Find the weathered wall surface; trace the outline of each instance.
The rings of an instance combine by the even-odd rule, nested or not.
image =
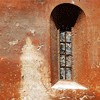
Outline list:
[[[74,70],[73,68],[74,79],[77,81],[82,82],[83,85],[85,82],[85,86],[86,85],[88,77],[89,74],[88,74],[90,70],[89,62],[87,61],[89,56],[88,53],[88,35],[87,24],[86,17],[84,13],[82,13],[79,17],[74,27],[73,28],[72,36],[73,38],[73,62]]]
[[[78,70],[75,71],[79,73],[78,74],[76,72],[76,75],[75,80],[88,88],[88,90],[86,91],[56,91],[51,89],[51,77],[50,72],[51,74],[50,45],[50,15],[53,9],[58,5],[62,3],[72,3],[71,0],[0,0],[0,100],[54,100],[61,100],[59,99],[66,100],[99,100],[100,98],[100,46],[99,48],[100,42],[100,35],[99,31],[100,23],[100,1],[98,0],[75,0],[75,5],[79,6],[84,12],[86,16],[86,20],[87,24],[88,25],[84,26],[84,22],[82,22],[82,26],[77,30],[77,28],[74,29],[73,33],[74,35],[74,31],[78,32],[75,35],[74,39],[78,38],[74,41],[79,44],[75,46],[74,50],[78,48],[78,46],[82,49],[78,50],[80,52],[80,56],[74,56],[78,59],[82,60],[82,64],[80,64],[83,67]],[[25,46],[27,36],[31,37],[32,44],[36,53],[35,54],[39,53],[41,56],[40,62],[39,60],[38,62],[37,57],[33,62],[33,66],[36,66],[37,63],[37,67],[33,73],[35,73],[35,77],[37,77],[37,80],[33,80],[35,79],[34,77],[32,82],[30,83],[34,88],[36,91],[32,90],[31,96],[33,95],[34,99],[32,98],[27,98],[29,99],[24,98],[24,99],[19,97],[23,96],[20,94],[27,95],[28,95],[27,92],[22,91],[20,90],[24,79],[24,76],[22,76],[22,68],[25,68],[22,66],[22,62],[20,58],[22,56],[23,52],[22,48]],[[81,36],[81,31],[83,27],[88,27],[87,28],[86,34],[83,29],[83,32]],[[38,95],[41,90],[42,94],[43,95]],[[77,62],[76,60],[75,65],[78,65]],[[81,67],[80,65],[76,68]],[[76,26],[79,24],[77,22]],[[25,72],[28,72],[28,68],[27,71]],[[38,81],[36,82],[33,81]],[[27,91],[26,87],[25,88]]]

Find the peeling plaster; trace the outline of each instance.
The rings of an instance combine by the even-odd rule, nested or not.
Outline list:
[[[26,43],[23,47],[22,50],[22,54],[20,58],[21,62],[21,66],[22,66],[21,70],[21,74],[22,78],[20,90],[21,98],[21,100],[49,100],[48,97],[48,93],[47,95],[46,90],[42,82],[41,81],[41,73],[39,71],[39,67],[40,69],[43,60],[42,55],[39,53],[34,45],[32,45],[32,42],[30,38],[29,37],[26,39]]]
[[[33,29],[28,30],[31,32],[34,37],[35,35],[35,30]]]
[[[19,40],[17,40],[9,42],[9,45],[15,46],[14,45],[18,44]]]
[[[38,46],[37,50],[39,50],[43,47],[45,46],[43,45],[39,45],[41,46]]]

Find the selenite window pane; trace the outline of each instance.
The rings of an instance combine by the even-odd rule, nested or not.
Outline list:
[[[61,66],[65,66],[65,55],[60,55],[60,62]]]
[[[65,32],[61,32],[60,35],[60,42],[65,42]]]
[[[60,79],[65,79],[65,68],[60,68]]]
[[[64,43],[60,43],[60,52],[61,54],[65,54],[65,44]]]
[[[66,42],[71,42],[71,35],[72,34],[68,33],[66,35]]]
[[[72,75],[71,70],[70,68],[66,68],[66,78],[67,80],[71,80],[71,73]]]
[[[72,56],[67,56],[66,59],[66,67],[72,67]]]
[[[66,43],[66,54],[71,54],[72,52],[72,50],[71,43]]]

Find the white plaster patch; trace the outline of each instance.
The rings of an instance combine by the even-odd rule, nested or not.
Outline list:
[[[21,67],[22,65],[21,71],[22,81],[21,79],[20,93],[21,97],[20,95],[21,100],[50,100],[47,98],[49,98],[45,88],[43,85],[43,83],[41,81],[41,74],[38,70],[41,66],[42,62],[43,64],[43,59],[41,55],[37,50],[37,49],[32,43],[31,39],[28,37],[26,40],[26,44],[23,46],[22,50],[22,54],[20,58],[21,62]]]
[[[35,30],[33,29],[28,30],[33,34],[34,37],[35,35]]]
[[[65,81],[59,81],[53,86],[51,87],[54,89],[61,90],[65,90],[69,89],[74,90],[79,89],[83,90],[87,90],[87,88],[77,83],[72,81],[73,82]]]
[[[15,46],[14,45],[18,44],[18,40],[13,41],[9,42],[9,45]]]

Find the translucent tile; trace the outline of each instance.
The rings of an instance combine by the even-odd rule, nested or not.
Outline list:
[[[71,54],[72,52],[72,50],[71,43],[66,43],[66,54]]]
[[[67,56],[66,59],[66,66],[71,67],[72,67],[72,56]]]
[[[61,66],[65,66],[65,55],[60,55],[60,64]]]
[[[66,36],[66,42],[71,42],[71,38],[72,38],[70,33],[67,33]]]
[[[61,32],[60,35],[60,42],[65,42],[65,32]]]
[[[60,79],[65,79],[65,68],[60,68]]]
[[[61,54],[65,54],[65,43],[60,43],[60,52]]]
[[[71,80],[72,74],[72,72],[70,68],[66,68],[66,80]]]

